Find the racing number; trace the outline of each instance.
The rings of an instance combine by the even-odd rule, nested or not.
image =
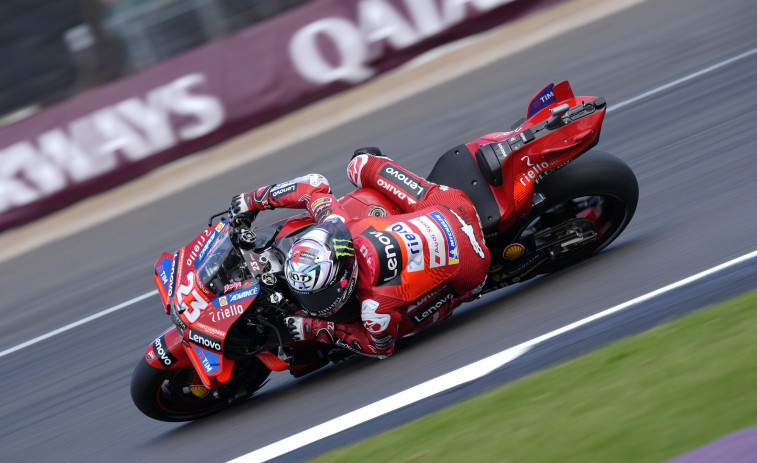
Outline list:
[[[199,317],[202,311],[208,307],[208,303],[199,293],[193,284],[194,278],[194,272],[187,273],[187,283],[180,286],[177,290],[177,298],[186,310],[183,313],[189,323],[194,323]]]

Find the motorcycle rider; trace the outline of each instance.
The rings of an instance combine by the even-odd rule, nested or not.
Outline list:
[[[374,148],[356,150],[347,170],[349,179],[359,188],[372,188],[385,194],[404,214],[350,218],[332,194],[326,178],[314,173],[232,197],[233,215],[256,215],[259,211],[279,207],[307,209],[316,222],[315,226],[301,236],[288,253],[285,264],[285,274],[288,285],[305,313],[286,318],[289,329],[295,341],[317,341],[332,344],[365,355],[384,358],[392,354],[396,340],[449,316],[458,304],[475,298],[482,289],[490,261],[477,214],[472,202],[461,191],[432,183],[406,170]],[[354,291],[360,303],[362,323],[338,323],[329,320],[343,307]]]

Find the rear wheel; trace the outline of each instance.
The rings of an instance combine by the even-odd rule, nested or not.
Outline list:
[[[626,227],[635,213],[638,201],[638,182],[633,172],[627,164],[618,158],[603,152],[591,151],[557,172],[544,178],[538,185],[537,193],[543,194],[543,202],[535,207],[533,213],[517,231],[513,242],[527,241],[536,249],[542,249],[550,255],[552,261],[541,269],[541,273],[550,273],[569,265],[582,258],[600,251],[616,239]]]
[[[161,369],[153,367],[143,357],[134,370],[131,381],[131,394],[134,403],[140,411],[153,419],[172,422],[194,420],[215,412],[231,404],[246,400],[259,388],[271,371],[254,358],[244,363],[238,361],[234,375],[228,383],[215,390],[209,391],[205,389],[194,371],[189,369]]]

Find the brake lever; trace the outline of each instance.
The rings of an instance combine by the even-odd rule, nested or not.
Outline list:
[[[214,219],[223,215],[231,215],[231,211],[232,210],[228,209],[221,212],[215,214],[210,217],[208,221],[208,227],[212,226],[213,219]]]

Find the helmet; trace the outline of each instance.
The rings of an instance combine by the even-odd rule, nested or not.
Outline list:
[[[349,229],[341,220],[327,220],[308,231],[295,243],[287,255],[284,271],[287,283],[303,309],[313,315],[327,317],[336,313],[349,298],[355,287],[358,273],[352,239]]]

